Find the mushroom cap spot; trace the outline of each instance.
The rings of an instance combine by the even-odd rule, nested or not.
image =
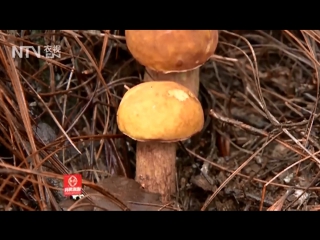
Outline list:
[[[135,59],[141,64],[155,71],[166,73],[173,72],[182,72],[191,70],[199,67],[205,63],[214,53],[218,43],[218,30],[126,30],[125,34],[126,36],[126,42],[129,50]]]
[[[123,97],[118,109],[117,116],[117,121],[119,130],[129,137],[138,141],[149,141],[174,142],[184,140],[201,131],[204,124],[204,114],[201,104],[195,95],[183,86],[177,83],[169,81],[150,81],[135,86],[127,91]]]
[[[169,96],[173,96],[174,97],[180,101],[184,101],[189,98],[188,92],[187,94],[185,91],[184,91],[180,89],[175,89],[171,90],[168,90],[168,92]]]

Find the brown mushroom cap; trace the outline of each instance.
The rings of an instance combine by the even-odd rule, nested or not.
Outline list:
[[[141,64],[155,71],[166,73],[175,72],[182,72],[194,69],[201,66],[203,64],[213,55],[218,43],[218,30],[126,30],[125,34],[127,46],[134,58]]]
[[[183,86],[177,83],[169,81],[152,81],[140,84],[128,90],[123,97],[118,109],[117,116],[117,121],[120,131],[126,135],[138,141],[150,141],[154,140],[162,142],[173,142],[187,139],[196,133],[202,130],[204,123],[204,114],[200,103],[196,96]]]

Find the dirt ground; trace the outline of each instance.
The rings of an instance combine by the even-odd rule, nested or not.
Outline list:
[[[294,31],[254,30],[238,31],[219,31],[219,43],[215,54],[201,69],[200,99],[205,113],[205,128],[189,140],[178,143],[177,158],[177,193],[166,206],[162,205],[156,196],[145,192],[133,181],[135,174],[135,141],[124,136],[118,129],[116,121],[117,108],[127,88],[141,83],[145,68],[133,59],[126,46],[124,30],[52,31],[0,31],[0,125],[0,210],[6,211],[81,210],[141,210],[208,211],[316,211],[320,209],[319,188],[320,147],[319,140],[319,59],[320,30]],[[72,199],[63,195],[63,174],[82,173],[85,198]],[[35,52],[29,51],[30,57],[12,58],[12,48],[22,45],[41,46],[42,55],[39,59]],[[61,57],[45,58],[45,46],[61,46],[56,52]],[[100,197],[88,198],[98,192]]]

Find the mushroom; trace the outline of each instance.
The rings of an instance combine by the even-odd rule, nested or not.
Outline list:
[[[117,122],[120,131],[131,138],[138,141],[136,149],[136,181],[149,192],[161,194],[161,199],[164,203],[170,201],[171,194],[175,194],[176,184],[176,168],[175,164],[176,158],[176,142],[188,139],[193,135],[201,131],[204,124],[204,114],[201,104],[196,96],[187,88],[175,82],[169,81],[149,81],[137,85],[128,90],[124,95],[118,109],[117,116]]]
[[[158,80],[158,79],[174,81],[186,87],[197,96],[199,91],[199,67],[205,63],[213,54],[218,44],[218,30],[126,30],[125,34],[127,46],[132,55],[138,62],[146,67],[146,72],[144,78],[147,81]]]

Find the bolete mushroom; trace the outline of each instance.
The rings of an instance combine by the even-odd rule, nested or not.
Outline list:
[[[218,44],[218,30],[126,30],[125,34],[127,46],[132,55],[138,62],[146,67],[146,72],[144,78],[145,81],[160,80],[158,79],[174,81],[186,87],[198,97],[199,85],[199,67],[205,63],[213,54]]]
[[[176,185],[176,168],[175,164],[176,158],[176,142],[188,139],[193,135],[201,131],[204,124],[204,114],[201,104],[196,96],[187,88],[175,82],[169,81],[151,81],[136,85],[125,93],[119,106],[117,114],[118,129],[131,138],[138,141],[136,149],[136,181],[140,183],[147,191],[161,194],[163,203],[170,200],[170,195],[175,193]]]

